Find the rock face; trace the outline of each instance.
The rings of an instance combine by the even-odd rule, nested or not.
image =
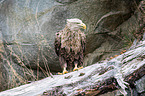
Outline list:
[[[55,33],[60,30],[64,28],[67,18],[78,18],[82,20],[87,26],[86,35],[87,33],[86,56],[84,62],[84,66],[89,65],[106,58],[114,54],[115,53],[119,53],[121,49],[129,46],[134,38],[133,34],[139,27],[139,20],[138,22],[139,14],[138,10],[134,16],[133,14],[140,0],[136,0],[136,2],[133,0],[38,0],[40,1],[33,0],[29,1],[25,0],[2,0],[0,6],[0,57],[1,63],[0,68],[1,71],[0,76],[1,81],[0,84],[2,90],[16,86],[20,84],[26,83],[30,80],[37,80],[43,77],[49,76],[50,71],[53,72],[61,71],[58,58],[54,51],[54,44]]]
[[[137,81],[135,82],[136,88],[138,92],[138,93],[143,94],[145,93],[145,76],[143,77]]]

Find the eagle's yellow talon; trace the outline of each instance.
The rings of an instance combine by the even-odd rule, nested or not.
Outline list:
[[[58,75],[62,75],[68,73],[68,72],[64,66],[64,69],[62,73],[58,72]]]
[[[61,75],[63,74],[59,72],[56,74]]]
[[[78,69],[79,68],[74,68],[73,71],[77,71]]]
[[[77,64],[73,70],[74,71],[76,71],[83,68],[83,66],[82,66],[78,68],[77,66]]]
[[[68,73],[67,69],[66,71],[65,69],[62,74],[64,74]]]
[[[64,71],[61,73],[59,72],[56,74],[61,75],[68,73],[68,71]]]
[[[78,68],[78,70],[83,68],[83,66],[82,66]]]

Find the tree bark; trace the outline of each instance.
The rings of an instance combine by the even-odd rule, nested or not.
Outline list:
[[[1,92],[0,91],[0,96],[33,96],[37,95],[48,96],[54,95],[59,96],[59,95],[70,96],[79,95],[77,96],[86,95],[84,96],[98,95],[117,89],[121,90],[120,91],[123,95],[127,95],[127,93],[124,88],[132,87],[133,86],[135,81],[139,79],[145,75],[145,41],[141,41],[135,48],[124,53],[110,60],[106,60],[95,64],[84,68],[77,71],[62,75],[53,75],[53,77],[48,77],[42,80],[30,83],[30,84],[23,85],[19,87],[8,90]]]

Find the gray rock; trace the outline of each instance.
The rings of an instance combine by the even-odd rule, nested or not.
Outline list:
[[[143,76],[143,77],[135,82],[136,88],[138,92],[139,93],[144,93],[145,91],[145,76]]]
[[[124,45],[128,43],[125,38],[130,37],[129,39],[133,39],[132,34],[128,34],[128,32],[133,32],[137,27],[138,23],[136,19],[138,17],[131,16],[132,12],[136,9],[136,5],[133,4],[134,0],[112,0],[67,0],[40,0],[38,1],[34,0],[28,1],[30,0],[6,0],[0,3],[0,32],[1,30],[0,37],[2,42],[0,48],[3,50],[1,54],[2,67],[0,67],[2,71],[3,75],[1,80],[8,80],[5,85],[10,88],[17,85],[26,83],[29,80],[37,80],[42,77],[48,77],[50,72],[56,72],[61,71],[58,58],[54,51],[54,44],[55,33],[64,28],[65,22],[66,24],[66,19],[71,18],[78,18],[82,20],[87,26],[86,35],[87,33],[86,55],[84,65],[89,65],[94,63],[100,60],[104,59],[117,52],[119,53],[121,48],[127,47]],[[135,21],[137,25],[128,25]],[[136,0],[138,5],[139,0]],[[10,82],[8,86],[7,82]],[[17,81],[17,84],[14,82]]]

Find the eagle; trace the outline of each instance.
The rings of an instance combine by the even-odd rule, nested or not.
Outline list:
[[[86,29],[86,25],[79,19],[75,18],[71,19],[67,19],[67,24],[66,24],[64,29],[56,33],[55,42],[54,41],[55,51],[59,58],[60,66],[62,67],[63,71],[61,74],[65,74],[69,72],[67,70],[71,71],[73,68],[73,71],[75,71],[79,69],[83,68],[83,63],[85,47],[85,41],[86,37],[84,31]]]

